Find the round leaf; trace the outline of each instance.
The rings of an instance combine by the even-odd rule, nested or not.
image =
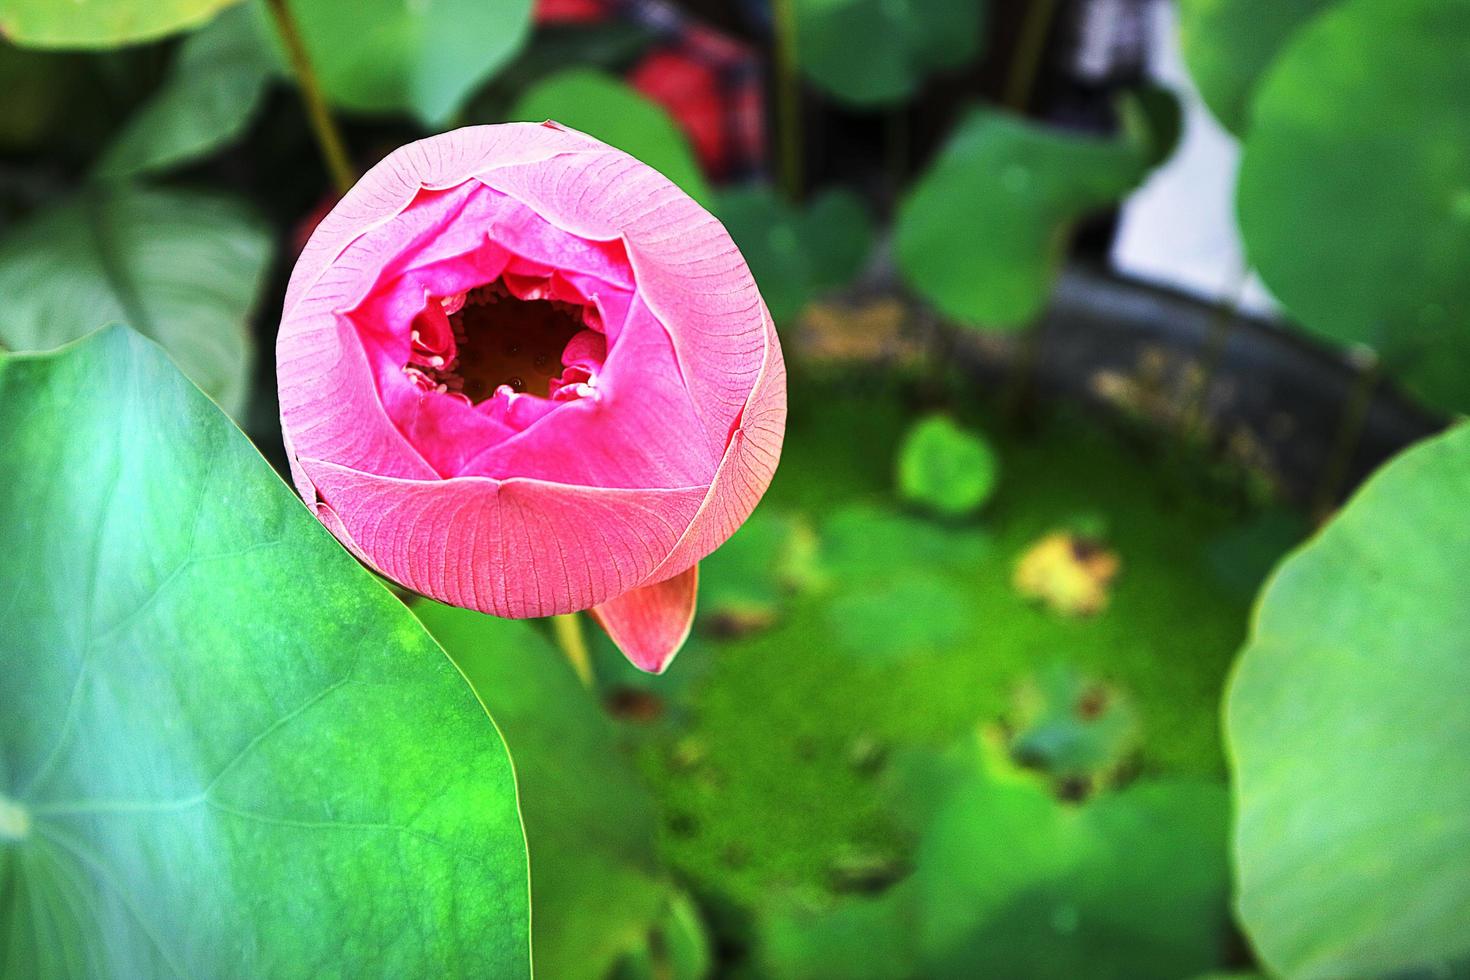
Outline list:
[[[977,435],[961,428],[946,416],[934,415],[922,419],[911,428],[900,449],[898,461],[898,483],[900,494],[906,499],[942,515],[961,516],[974,512],[988,499],[994,490],[997,477],[997,461],[988,443]]]
[[[105,325],[124,321],[161,344],[193,381],[237,417],[246,400],[253,350],[247,321],[265,275],[271,248],[269,235],[250,212],[234,199],[196,193],[123,187],[90,190],[36,216],[0,241],[0,346],[17,351],[49,350]]]
[[[588,689],[582,685],[562,654],[528,625],[427,601],[416,604],[416,613],[457,664],[501,727],[515,760],[530,857],[535,920],[532,938],[537,973],[549,977],[596,980],[607,977],[617,962],[646,943],[672,893],[659,873],[654,849],[655,827],[652,802],[618,749],[617,732]]]
[[[1470,408],[1470,185],[1470,113],[1465,112],[1463,95],[1470,87],[1470,6],[1458,0],[1349,0],[1312,21],[1283,52],[1257,94],[1242,164],[1237,204],[1249,259],[1275,294],[1308,329],[1333,340],[1365,343],[1378,350],[1387,367],[1424,399],[1451,409]]]
[[[804,75],[839,99],[860,105],[894,103],[913,95],[923,81],[935,71],[961,67],[978,53],[983,24],[983,4],[977,0],[790,0],[795,4],[798,62]]]
[[[154,39],[199,26],[215,14],[239,0],[66,0],[0,0],[0,37],[21,45],[37,47],[112,48]]]
[[[958,128],[931,169],[921,179],[900,208],[896,232],[897,261],[904,279],[944,314],[962,323],[993,328],[1023,327],[1041,311],[1062,259],[1069,225],[1084,214],[1119,200],[1146,173],[1147,151],[1130,139],[1104,140],[1055,131],[1021,119],[982,109],[972,113]]]
[[[1203,100],[1220,122],[1236,134],[1245,133],[1251,98],[1259,81],[1293,33],[1323,9],[1341,0],[1179,0],[1180,36],[1186,64]]]
[[[9,977],[244,977],[529,975],[527,867],[511,763],[497,732],[458,673],[407,610],[336,544],[222,413],[185,380],[153,344],[116,326],[54,355],[0,359],[0,526],[6,619],[0,654],[5,693],[0,735],[0,817],[0,974]]]
[[[1470,957],[1470,778],[1465,775],[1464,754],[1470,735],[1470,608],[1465,596],[1470,567],[1470,426],[1463,426],[1407,451],[1374,476],[1317,538],[1281,564],[1262,594],[1252,634],[1228,692],[1226,723],[1236,782],[1238,817],[1235,840],[1241,919],[1270,972],[1295,977],[1450,975]]]
[[[523,94],[509,115],[512,120],[538,122],[552,120],[582,131],[632,155],[662,173],[698,202],[708,205],[710,192],[686,138],[661,108],[624,83],[596,71],[570,70],[545,79]]]
[[[473,91],[519,51],[529,33],[532,0],[289,0],[313,65],[330,100],[346,109],[367,112],[409,111],[429,126],[445,125]]]

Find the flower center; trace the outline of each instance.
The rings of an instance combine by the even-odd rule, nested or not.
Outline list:
[[[453,342],[444,358],[422,339],[415,337],[415,354],[431,356],[414,358],[414,366],[435,385],[444,385],[447,391],[458,392],[475,404],[491,397],[503,384],[515,392],[550,397],[552,380],[563,375],[562,355],[571,339],[585,328],[581,306],[553,300],[524,300],[513,296],[499,280],[466,293],[460,307],[446,306]]]

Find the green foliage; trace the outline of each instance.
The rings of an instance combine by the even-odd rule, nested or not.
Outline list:
[[[945,415],[931,415],[917,421],[906,436],[898,456],[897,481],[900,495],[905,499],[944,516],[963,516],[977,511],[993,493],[998,475],[998,463],[988,443],[978,434],[961,428]]]
[[[154,39],[199,26],[220,11],[239,0],[84,0],[80,2],[58,2],[54,0],[0,0],[0,36],[21,45],[54,48],[112,48]]]
[[[474,90],[518,53],[528,34],[531,20],[531,0],[320,0],[289,0],[310,58],[329,99],[345,109],[362,112],[410,112],[426,126],[445,127]]]
[[[616,730],[558,650],[525,624],[425,601],[415,605],[415,612],[457,664],[500,727],[514,757],[530,855],[534,958],[539,975],[562,978],[603,978],[624,958],[645,947],[676,897],[658,869],[651,802],[619,749]]]
[[[1079,977],[1185,976],[1221,964],[1227,927],[1226,794],[1221,787],[1183,782],[1140,783],[1122,791],[1101,794],[1079,807],[1056,800],[1042,782],[1017,772],[998,754],[983,760],[980,748],[964,745],[949,757],[903,773],[902,798],[923,800],[930,813],[920,833],[912,874],[877,898],[850,899],[818,912],[781,909],[767,916],[762,929],[764,966],[771,976],[848,978],[1017,976],[1070,978]]]
[[[1350,0],[1334,7],[1302,29],[1278,59],[1257,93],[1240,176],[1239,215],[1249,258],[1269,287],[1307,328],[1333,341],[1366,343],[1377,350],[1386,366],[1427,402],[1459,411],[1470,404],[1470,183],[1470,120],[1462,96],[1470,87],[1470,6],[1458,0]]]
[[[871,250],[873,234],[871,218],[859,197],[842,189],[827,189],[802,209],[783,202],[769,186],[761,186],[723,192],[717,199],[713,210],[726,226],[749,265],[775,321],[785,326],[819,293],[845,285],[859,273]]]
[[[1127,695],[1064,664],[1053,663],[1023,684],[1017,694],[1011,727],[1010,751],[1015,760],[1063,781],[1076,780],[1096,782],[1114,775],[1136,749],[1139,735],[1137,715]]]
[[[979,0],[792,0],[796,22],[796,53],[801,71],[814,83],[839,99],[861,106],[891,104],[912,96],[931,73],[962,67],[978,54],[984,23],[984,3]]]
[[[457,673],[413,617],[330,537],[231,424],[149,342],[117,326],[51,356],[6,356],[0,367],[0,526],[7,626],[0,644],[6,708],[0,719],[0,973],[8,977],[133,976],[529,975],[526,854],[506,747]]]
[[[512,120],[540,122],[549,119],[585,132],[630,154],[662,173],[697,201],[708,206],[711,194],[688,142],[662,108],[617,79],[597,71],[571,69],[540,81],[522,95],[508,116]]]
[[[1101,139],[1068,134],[988,109],[976,109],[958,126],[932,167],[923,175],[900,208],[896,230],[897,261],[904,279],[947,317],[974,326],[996,330],[1026,326],[1042,309],[1065,252],[1070,226],[1083,215],[1118,201],[1143,178],[1154,151],[1148,142],[1132,137]]]
[[[234,416],[244,408],[253,354],[247,321],[264,279],[271,252],[270,237],[251,212],[238,200],[217,195],[123,186],[91,188],[35,216],[0,239],[0,346],[19,351],[50,350],[109,323],[126,322],[162,345],[190,378]]]
[[[1192,78],[1206,104],[1222,124],[1239,136],[1247,132],[1252,96],[1272,63],[1297,32],[1317,14],[1342,0],[1179,0],[1180,32],[1184,56]]]
[[[103,156],[97,171],[107,177],[127,176],[164,169],[202,157],[241,136],[263,101],[269,80],[281,69],[260,20],[245,6],[227,11],[181,45],[168,79],[158,93],[134,115]]]
[[[1470,575],[1470,427],[1462,426],[1405,452],[1374,476],[1321,533],[1279,567],[1261,597],[1254,628],[1229,691],[1226,720],[1237,788],[1236,852],[1241,920],[1270,972],[1301,977],[1452,975],[1470,962],[1465,910],[1470,909],[1470,784],[1463,761],[1470,730],[1470,608],[1465,593]]]

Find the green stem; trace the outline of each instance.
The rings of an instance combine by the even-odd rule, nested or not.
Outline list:
[[[1009,68],[1004,93],[1004,103],[1017,113],[1024,113],[1029,107],[1057,6],[1057,0],[1031,0]]]
[[[551,626],[555,640],[575,672],[585,687],[591,688],[594,681],[589,650],[582,629],[578,613],[571,613],[551,617]]]
[[[775,96],[778,126],[778,162],[782,189],[788,200],[794,202],[799,200],[802,180],[801,158],[800,91],[798,73],[798,32],[794,0],[772,0],[774,51]]]
[[[346,151],[344,142],[328,108],[326,100],[295,19],[288,6],[288,0],[266,0],[296,78],[310,125],[333,183],[340,194],[345,194],[355,182],[355,174]]]
[[[1310,512],[1314,524],[1322,524],[1331,515],[1359,445],[1368,412],[1381,377],[1381,361],[1371,353],[1367,366],[1359,371],[1345,406],[1329,456],[1323,468],[1313,500]]]

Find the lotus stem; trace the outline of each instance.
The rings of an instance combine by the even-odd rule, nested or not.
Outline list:
[[[327,170],[339,194],[345,194],[355,182],[356,176],[345,148],[345,144],[332,116],[296,21],[288,6],[288,0],[267,0],[267,4],[290,61],[310,124]]]
[[[781,186],[788,200],[794,202],[799,199],[801,188],[801,145],[800,94],[798,72],[798,32],[794,0],[772,0],[774,52],[775,94],[778,124],[778,156]]]
[[[1351,462],[1357,451],[1370,407],[1381,377],[1381,361],[1374,353],[1366,352],[1367,363],[1358,372],[1344,409],[1330,452],[1320,476],[1310,512],[1313,525],[1320,525],[1330,517],[1347,476]]]
[[[551,626],[555,640],[584,686],[590,689],[594,682],[589,651],[582,628],[578,613],[570,613],[551,617]]]
[[[1008,72],[1004,93],[1004,103],[1017,113],[1025,113],[1030,106],[1043,55],[1056,10],[1057,0],[1033,0],[1027,12]]]

